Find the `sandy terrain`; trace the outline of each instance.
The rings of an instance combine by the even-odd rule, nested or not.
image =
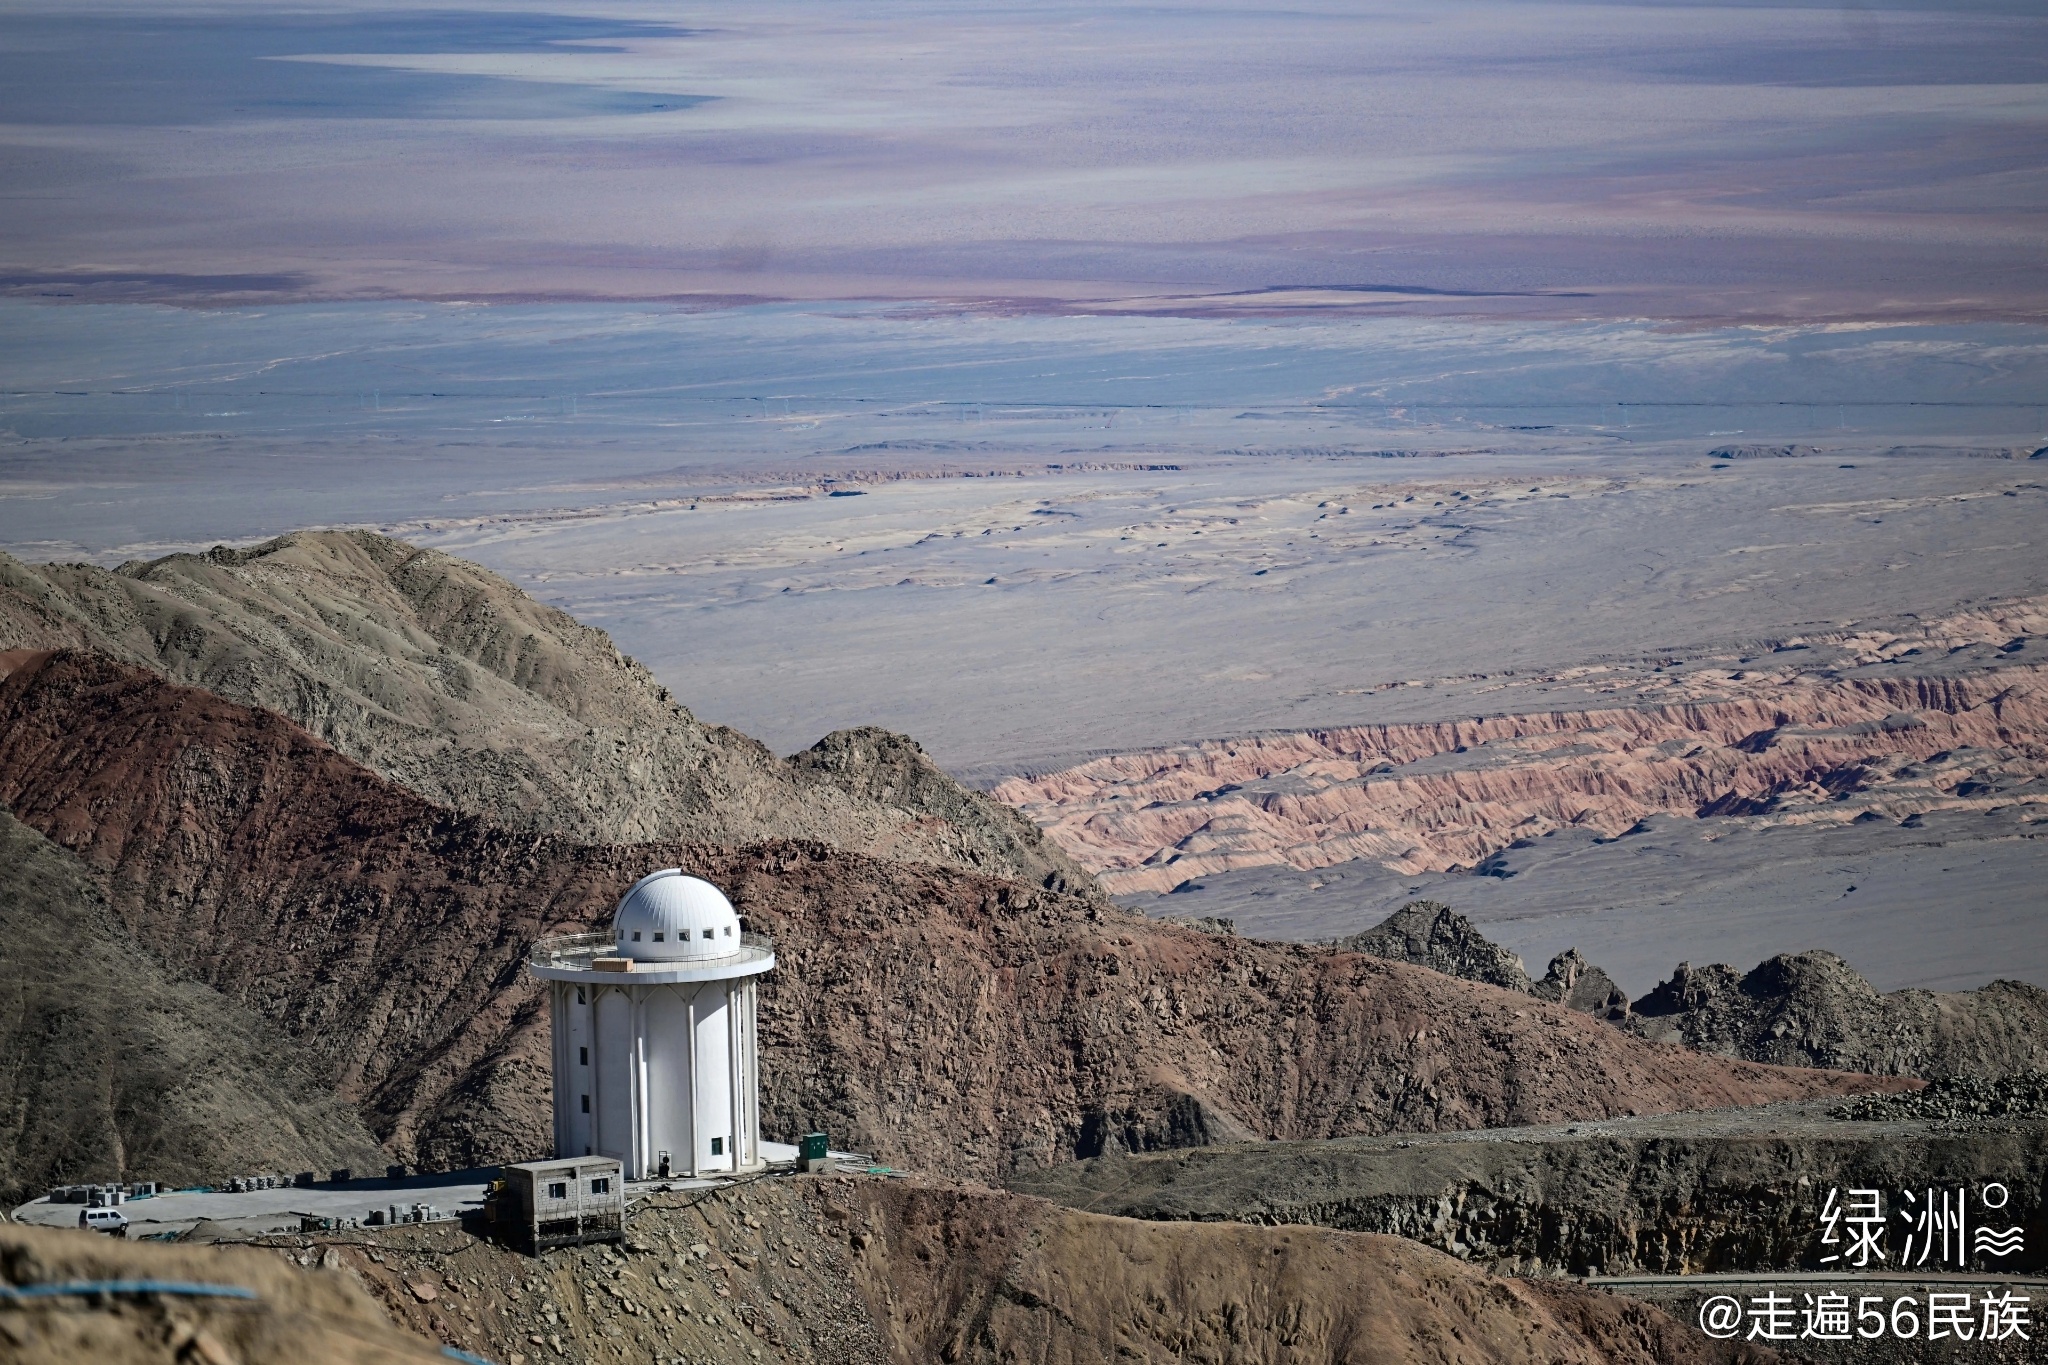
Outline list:
[[[941,761],[977,777],[1049,825],[1074,854],[1135,894],[1200,884],[1226,901],[1174,896],[1176,912],[1238,914],[1248,932],[1314,936],[1354,931],[1414,893],[1450,898],[1539,964],[1575,942],[1640,991],[1682,958],[1742,961],[1818,946],[1848,953],[1882,985],[1974,986],[1999,973],[2048,983],[2035,915],[2042,843],[2029,837],[2043,753],[2038,704],[2036,595],[2048,574],[2037,536],[2044,481],[2032,461],[1840,451],[1793,460],[1711,461],[1699,455],[1451,456],[1426,461],[1238,460],[1189,469],[867,485],[866,496],[448,529],[432,539],[495,564],[613,631],[699,708],[792,749],[826,726],[870,719],[920,735]],[[1438,877],[1555,830],[1584,832],[1576,856],[1519,879]],[[1235,768],[1170,791],[1147,777],[1182,762],[1189,738],[1267,733]],[[1301,743],[1305,731],[1401,727],[1400,744]],[[1683,815],[1690,832],[1614,844],[1594,845],[1656,815]],[[1898,821],[1948,812],[1935,831],[1907,834]],[[1826,834],[1863,815],[1890,829]],[[1286,874],[1224,889],[1260,866]]]
[[[1712,653],[1748,642],[1944,610],[1980,593],[2048,588],[2048,558],[2031,551],[2048,481],[2031,462],[1857,455],[1713,466],[1700,456],[1472,455],[1420,461],[1240,460],[1194,469],[872,485],[864,498],[669,509],[428,531],[428,543],[489,563],[616,634],[699,710],[787,749],[857,717],[915,734],[948,767],[991,772],[1097,750],[1262,730],[1452,716],[1516,708],[1503,690],[1533,672],[1545,706],[1600,703],[1612,662]]]

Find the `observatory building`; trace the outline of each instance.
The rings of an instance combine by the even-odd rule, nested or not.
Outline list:
[[[772,947],[766,937],[743,932],[730,901],[709,883],[670,868],[640,879],[619,903],[610,934],[579,934],[542,939],[533,949],[528,968],[550,985],[553,1038],[554,1147],[558,1157],[605,1156],[620,1159],[627,1180],[733,1173],[761,1169],[755,979],[775,966]]]

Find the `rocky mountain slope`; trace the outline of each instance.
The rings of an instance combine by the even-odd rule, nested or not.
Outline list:
[[[0,553],[0,650],[85,648],[290,718],[340,751],[436,803],[512,828],[556,831],[591,843],[680,838],[729,843],[803,837],[881,856],[936,862],[1030,882],[1088,886],[1089,878],[1030,824],[996,802],[956,786],[911,741],[872,729],[832,736],[791,764],[740,733],[698,722],[603,633],[538,602],[480,566],[367,532],[297,532],[252,548],[132,562],[113,572],[82,564],[27,565]]]
[[[1776,956],[1744,975],[1721,963],[1697,969],[1681,962],[1671,978],[1631,1003],[1608,976],[1573,949],[1553,959],[1543,980],[1531,980],[1519,958],[1484,937],[1466,918],[1442,903],[1417,900],[1365,932],[1339,940],[1337,946],[1412,964],[1458,978],[1527,993],[1607,1020],[1642,1038],[1758,1062],[1930,1079],[2024,1075],[2048,1065],[2048,992],[2026,983],[2001,979],[1970,993],[1909,989],[1882,994],[1842,959],[1823,950]]]
[[[1510,1280],[1399,1238],[1298,1227],[1139,1222],[1072,1211],[1035,1199],[932,1179],[784,1178],[647,1199],[636,1211],[625,1247],[565,1249],[535,1261],[446,1226],[291,1240],[278,1254],[360,1282],[399,1324],[451,1346],[500,1361],[623,1359],[869,1365],[1035,1361],[1107,1365],[1113,1362],[1284,1361],[1297,1365],[1567,1365],[1697,1365],[1771,1362],[1771,1354],[1709,1342],[1656,1309],[1570,1283]]]
[[[777,935],[780,967],[763,990],[763,1122],[776,1133],[821,1126],[879,1153],[939,1171],[991,1174],[1096,1150],[1169,1146],[1219,1134],[1288,1137],[1460,1128],[1848,1093],[1871,1082],[1828,1073],[1771,1068],[1655,1046],[1548,1002],[1325,946],[1269,944],[1156,923],[1089,897],[801,843],[592,845],[457,814],[393,785],[286,720],[88,653],[23,657],[0,685],[0,805],[90,866],[114,912],[151,952],[276,1024],[311,1051],[396,1157],[445,1167],[536,1153],[546,1146],[545,1024],[523,954],[542,931],[606,923],[617,896],[650,867],[683,865],[725,887],[754,926]]]
[[[2039,1193],[2048,1174],[2048,1120],[2003,1118],[1963,1131],[1948,1123],[1888,1117],[1892,1103],[1858,1100],[1848,1107],[1879,1111],[1872,1122],[1843,1120],[1818,1103],[1405,1139],[1363,1138],[1313,1144],[1261,1143],[1086,1161],[1013,1177],[1016,1188],[1093,1212],[1163,1220],[1238,1220],[1277,1225],[1303,1224],[1400,1235],[1497,1269],[1519,1273],[1694,1274],[1819,1268],[1821,1211],[1830,1190],[2005,1185],[2013,1194],[2010,1219],[2028,1227],[2026,1245],[2008,1257],[1973,1252],[1970,1269],[2036,1275],[2048,1261],[2036,1229],[2048,1230],[2048,1208]],[[1893,1267],[1906,1237],[1902,1226],[1888,1244]]]
[[[0,1357],[16,1365],[249,1365],[447,1365],[438,1341],[394,1327],[371,1295],[344,1273],[306,1273],[269,1253],[245,1248],[154,1246],[120,1241],[100,1235],[30,1227],[0,1223],[0,1284],[19,1287],[88,1282],[155,1280],[233,1286],[250,1292],[248,1299],[161,1294],[32,1298],[0,1308]]]
[[[1720,963],[1696,969],[1681,963],[1672,977],[1635,1002],[1625,1027],[1652,1040],[1681,1042],[1702,1051],[1775,1063],[1928,1078],[1995,1077],[2048,1067],[2048,992],[2026,983],[2001,979],[1971,992],[1896,991],[1882,994],[1842,959],[1822,950],[1773,957],[1745,974]]]
[[[114,1180],[134,1172],[177,1184],[220,1175],[225,1152],[241,1170],[295,1171],[380,1164],[382,1155],[355,1110],[334,1096],[318,1066],[256,1015],[203,984],[169,969],[139,944],[108,906],[92,874],[77,859],[0,811],[0,1206],[9,1206],[59,1181]]]
[[[891,1184],[858,1186],[842,1198],[852,1236],[867,1235],[854,1270],[902,1365],[941,1360],[987,1365],[1020,1360],[1087,1362],[1284,1361],[1299,1362],[1522,1362],[1672,1365],[1738,1358],[1738,1350],[1710,1343],[1654,1309],[1574,1285],[1501,1279],[1403,1239],[1296,1226],[1141,1221],[1075,1212],[1017,1196]]]
[[[2030,599],[1960,612],[1904,634],[1836,634],[1758,643],[1738,667],[1624,671],[1590,666],[1580,673],[1613,675],[1614,707],[1514,712],[1429,723],[1383,724],[1244,736],[1099,757],[1053,772],[1006,777],[993,792],[1037,821],[1114,894],[1159,893],[1222,871],[1281,865],[1308,870],[1365,858],[1409,874],[1481,867],[1490,854],[1553,830],[1578,826],[1612,838],[1650,815],[1729,816],[1770,823],[1909,818],[1930,811],[2048,802],[2048,601]]]

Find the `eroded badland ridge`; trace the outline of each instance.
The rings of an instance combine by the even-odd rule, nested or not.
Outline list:
[[[1213,874],[1274,865],[1311,870],[1365,858],[1407,874],[1479,868],[1502,850],[1562,828],[1618,836],[1649,816],[1727,816],[1767,825],[1841,823],[1861,818],[1904,821],[1933,812],[2048,803],[2048,600],[1998,602],[1890,630],[1821,632],[1750,644],[1739,658],[1580,668],[1569,681],[1612,693],[1613,707],[1499,712],[1465,719],[1262,734],[1096,757],[1055,771],[1003,779],[993,792],[1035,819],[1114,894],[1165,892]],[[1549,678],[1492,680],[1490,702],[1538,695]]]

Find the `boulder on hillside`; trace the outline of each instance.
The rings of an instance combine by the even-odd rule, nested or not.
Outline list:
[[[1545,978],[1533,984],[1530,992],[1539,998],[1558,1002],[1571,1009],[1612,1022],[1619,1022],[1628,1016],[1631,1007],[1628,997],[1605,972],[1587,961],[1574,946],[1550,961]]]

